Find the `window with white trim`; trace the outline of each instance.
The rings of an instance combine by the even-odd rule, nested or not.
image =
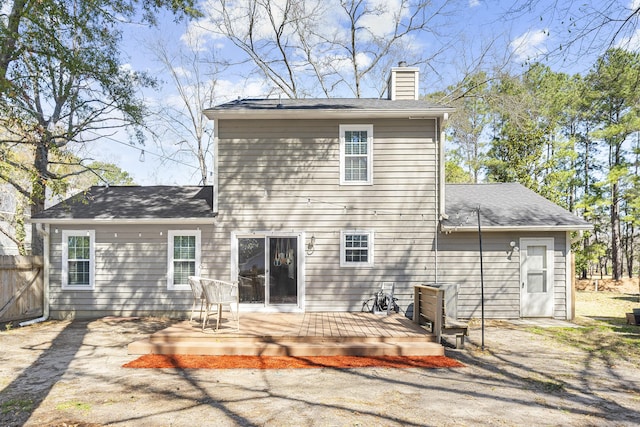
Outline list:
[[[374,262],[374,235],[373,231],[348,230],[341,231],[340,262],[341,267],[373,266]]]
[[[353,185],[372,184],[373,170],[373,125],[340,125],[340,185]]]
[[[93,290],[95,285],[95,230],[62,230],[62,289],[73,290]]]
[[[201,235],[200,230],[169,230],[168,235],[168,290],[189,290],[188,276],[198,276],[200,272],[201,246]]]

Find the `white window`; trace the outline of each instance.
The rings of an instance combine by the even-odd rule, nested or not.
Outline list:
[[[372,184],[373,152],[373,125],[340,125],[340,185],[353,185]]]
[[[70,290],[93,290],[95,283],[94,279],[95,275],[95,230],[62,230],[62,288]]]
[[[345,230],[341,231],[340,263],[341,267],[372,266],[374,262],[373,239],[374,235],[373,231],[357,231]]]
[[[201,239],[199,230],[169,230],[168,235],[168,290],[189,290],[188,277],[200,275]]]

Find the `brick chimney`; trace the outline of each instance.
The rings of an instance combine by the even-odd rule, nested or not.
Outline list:
[[[397,67],[392,68],[388,83],[388,99],[393,100],[418,100],[419,94],[419,69],[415,67],[407,67],[406,61],[400,61]]]

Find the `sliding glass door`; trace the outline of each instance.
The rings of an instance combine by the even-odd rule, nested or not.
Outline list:
[[[299,273],[298,236],[251,236],[251,237],[237,237],[237,265],[240,299],[241,303],[272,306],[283,305],[298,305],[299,290]]]

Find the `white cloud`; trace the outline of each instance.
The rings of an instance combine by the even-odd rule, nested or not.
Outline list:
[[[269,87],[264,80],[256,79],[252,79],[248,80],[240,80],[238,81],[222,80],[217,81],[216,90],[217,95],[216,100],[217,103],[224,103],[239,98],[249,98],[264,97],[269,91]]]
[[[187,47],[194,51],[206,51],[206,44],[208,40],[216,40],[221,39],[224,37],[217,33],[217,28],[212,21],[206,19],[202,19],[190,23],[185,33],[181,35],[180,40]]]
[[[476,7],[480,5],[480,0],[469,0],[469,4],[468,2],[470,8]]]
[[[7,20],[12,8],[12,2],[3,2],[0,6],[0,18],[2,23],[6,25]]]
[[[640,8],[640,0],[631,0],[628,7],[632,10],[634,11]]]
[[[207,0],[202,8],[207,15],[203,18],[190,23],[186,31],[181,37],[181,41],[192,49],[203,49],[206,42],[213,40],[220,40],[225,38],[222,34],[226,25],[235,33],[242,40],[248,31],[247,24],[250,7],[249,0],[238,0],[229,4],[227,19],[223,19],[219,0]],[[322,39],[342,38],[348,37],[348,19],[340,3],[336,0],[310,0],[296,5],[305,8],[289,13],[299,13],[304,16],[313,16],[315,23],[314,33]],[[408,16],[409,10],[405,1],[399,0],[365,0],[363,8],[368,11],[358,22],[359,27],[364,28],[374,37],[383,37],[393,33],[396,21],[400,18]],[[275,31],[264,9],[259,9],[252,27],[254,41],[272,38]],[[276,24],[282,19],[283,11],[287,0],[271,0],[271,10]],[[367,32],[361,31],[358,37],[365,38]],[[293,26],[289,26],[284,31],[293,31]],[[284,33],[284,37],[296,35]],[[312,37],[310,33],[306,37]]]
[[[403,6],[403,2],[399,0],[368,0],[367,5],[370,10],[376,10],[378,12],[365,15],[358,24],[365,27],[376,37],[381,37],[393,33],[395,27],[395,23],[399,17],[405,16],[408,12],[407,8]]]
[[[201,40],[195,44],[201,47],[203,39],[208,39],[215,40],[224,38],[223,32],[225,26],[229,26],[235,34],[241,38],[247,31],[249,11],[252,7],[251,2],[247,0],[239,0],[232,3],[228,3],[227,16],[224,20],[220,6],[220,2],[215,0],[209,0],[204,3],[202,8],[205,12],[205,16],[197,21],[193,21],[189,26],[185,34],[181,37],[181,41],[190,46],[194,40]],[[267,37],[273,33],[273,29],[269,20],[264,11],[259,9],[253,27],[254,39],[259,40]],[[279,22],[282,18],[286,0],[272,0],[270,3],[275,22]]]
[[[192,76],[192,72],[184,67],[176,66],[177,67],[173,67],[173,72],[179,77],[189,78]]]
[[[548,50],[544,43],[548,40],[548,32],[545,28],[541,30],[530,30],[512,41],[509,46],[514,56],[515,61],[522,62],[529,60],[533,60],[542,55],[546,54]]]
[[[616,44],[615,47],[623,49],[634,52],[640,52],[640,29],[637,29],[628,37],[621,38]],[[640,0],[636,1],[640,2]]]

